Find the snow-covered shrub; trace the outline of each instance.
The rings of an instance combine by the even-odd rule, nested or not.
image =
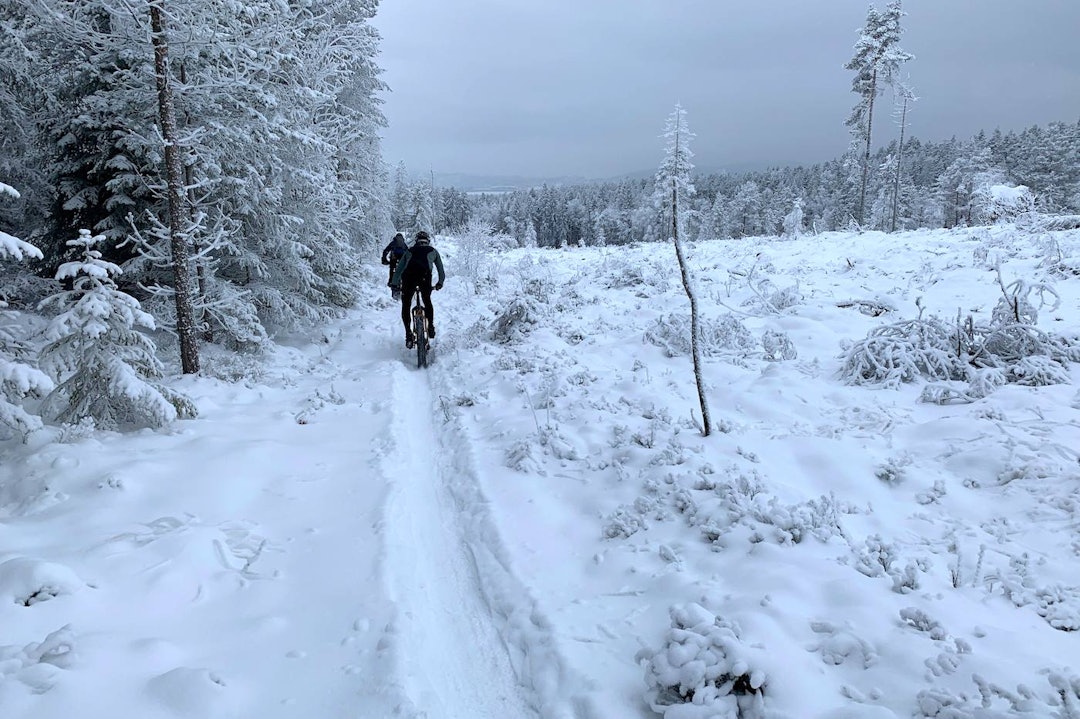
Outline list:
[[[970,403],[985,395],[976,396],[961,382],[942,382],[928,384],[924,386],[919,398],[920,402],[942,405],[965,403]]]
[[[640,289],[649,288],[662,290],[667,287],[672,274],[672,270],[669,264],[654,262],[642,265],[620,257],[611,261],[606,268],[608,275],[603,281],[605,287],[609,289],[616,289],[636,287]]]
[[[742,306],[761,314],[776,314],[801,303],[803,299],[801,292],[797,283],[788,287],[777,287],[768,277],[749,284],[754,295],[743,302]]]
[[[1008,367],[1007,376],[1010,383],[1026,386],[1045,386],[1057,384],[1068,384],[1070,380],[1069,372],[1063,365],[1049,357],[1038,355],[1023,357]]]
[[[979,224],[1014,221],[1035,211],[1035,196],[1028,187],[1022,185],[1016,186],[988,183],[977,188],[972,196],[972,223]]]
[[[901,484],[906,478],[907,467],[911,464],[913,460],[910,454],[905,453],[889,458],[875,470],[875,476],[884,483],[894,486]]]
[[[1038,614],[1054,628],[1063,631],[1071,632],[1080,631],[1080,588],[1058,584],[1036,590],[1034,594]]]
[[[1020,279],[1006,285],[1001,277],[999,268],[998,278],[1003,297],[999,300],[992,313],[992,324],[1000,326],[1014,323],[1032,325],[1037,324],[1039,308],[1047,307],[1049,311],[1054,311],[1060,304],[1060,297],[1051,286],[1041,283],[1030,283]],[[1038,299],[1038,308],[1034,303],[1034,299]]]
[[[542,309],[538,302],[529,295],[520,295],[513,298],[502,311],[491,323],[489,327],[489,334],[492,340],[502,343],[509,343],[516,340],[531,331],[532,327],[537,324],[542,314]]]
[[[766,361],[783,361],[796,359],[797,353],[796,349],[789,336],[784,332],[770,329],[766,329],[763,333],[761,340],[763,351],[763,356]]]
[[[455,272],[471,283],[475,292],[490,281],[492,264],[490,255],[497,243],[494,229],[486,222],[476,219],[471,219],[458,239],[458,251],[454,258]]]
[[[710,357],[723,356],[744,357],[756,351],[758,343],[750,332],[736,316],[727,314],[717,318],[702,318],[699,327],[700,332],[699,343],[702,355]],[[689,315],[673,314],[659,317],[656,322],[645,331],[644,340],[664,349],[666,355],[670,357],[691,354],[691,323]]]
[[[719,617],[697,603],[677,604],[670,608],[671,626],[665,638],[665,645],[656,651],[642,650],[635,659],[645,666],[646,700],[652,710],[668,719],[764,719],[767,676],[740,638],[740,630],[734,623]]]
[[[1021,684],[1014,690],[1010,690],[977,674],[972,675],[976,691],[967,691],[957,694],[940,687],[920,691],[916,699],[919,716],[928,719],[990,719],[1020,717],[1047,717],[1055,719],[1080,719],[1080,677],[1063,675],[1049,670],[1046,674],[1051,688],[1049,700],[1028,686]]]
[[[25,685],[29,691],[35,694],[41,694],[49,690],[57,680],[56,668],[65,669],[72,667],[77,657],[75,636],[70,625],[66,625],[49,634],[40,642],[32,642],[21,647],[14,645],[0,645],[0,687],[8,680],[15,680]]]
[[[80,237],[66,244],[82,251],[82,260],[62,264],[55,275],[58,280],[72,279],[72,288],[44,300],[41,306],[59,310],[46,331],[48,343],[42,352],[41,364],[59,383],[44,400],[43,412],[59,422],[75,422],[84,417],[93,417],[101,428],[159,427],[181,416],[194,416],[195,408],[188,398],[154,381],[162,375],[162,367],[150,338],[138,330],[138,326],[154,329],[154,319],[143,310],[136,299],[118,290],[112,277],[121,273],[119,266],[101,259],[101,253],[92,247],[105,236],[91,236],[88,230],[80,230]]]
[[[847,350],[839,375],[847,384],[895,386],[923,378],[942,383],[928,386],[922,394],[922,401],[939,403],[968,402],[984,397],[1005,382],[1036,386],[1069,382],[1066,363],[1080,361],[1080,342],[1075,338],[1051,335],[1034,327],[1040,307],[1056,308],[1059,302],[1058,294],[1047,285],[1018,281],[1005,285],[998,274],[1003,296],[995,308],[990,323],[976,323],[971,316],[962,321],[959,316],[951,329],[937,317],[920,318],[876,328]],[[967,390],[947,383],[951,381],[969,383]]]
[[[27,412],[21,403],[28,398],[41,398],[53,389],[53,383],[49,377],[28,363],[30,351],[10,317],[0,316],[0,425],[11,429],[23,437],[42,426],[40,418]],[[0,230],[0,261],[7,260],[42,259],[42,253],[32,245]],[[7,194],[18,198],[18,192],[0,182],[0,195]],[[0,310],[6,309],[7,303],[0,297]]]
[[[947,352],[936,346],[921,346],[905,338],[896,336],[877,336],[872,333],[869,337],[854,344],[846,353],[840,373],[842,380],[849,385],[880,385],[891,387],[910,382],[925,374],[934,379],[951,379],[954,375],[954,363]]]
[[[7,604],[13,603],[28,607],[54,598],[61,595],[68,595],[80,590],[85,586],[72,570],[63,565],[24,557],[16,557],[0,562],[0,602]]]

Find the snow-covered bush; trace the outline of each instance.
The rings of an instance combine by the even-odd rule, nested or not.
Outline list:
[[[972,197],[972,222],[977,224],[1009,222],[1034,212],[1036,205],[1034,193],[1024,185],[1012,186],[1000,184],[984,184],[976,189]]]
[[[101,259],[101,253],[92,247],[105,236],[91,236],[88,230],[81,230],[79,238],[67,242],[82,252],[81,260],[62,264],[55,275],[58,280],[72,279],[72,289],[58,293],[42,302],[42,307],[59,310],[46,331],[48,343],[42,352],[41,364],[59,383],[45,399],[42,412],[59,422],[76,422],[85,417],[93,417],[100,428],[113,429],[162,426],[181,416],[194,416],[195,408],[188,398],[153,381],[162,375],[162,365],[156,357],[154,343],[136,327],[154,328],[154,319],[143,310],[136,299],[118,290],[112,277],[121,273],[119,266]]]
[[[764,360],[772,362],[797,359],[797,351],[786,332],[768,329],[763,332],[761,340]]]
[[[491,255],[494,250],[506,249],[507,237],[502,235],[497,235],[489,224],[477,219],[472,219],[465,227],[457,243],[458,250],[454,258],[455,272],[465,278],[472,286],[475,292],[479,292],[480,288],[491,283],[493,274]]]
[[[604,286],[609,289],[616,289],[636,287],[640,291],[648,289],[662,290],[667,288],[673,272],[669,263],[655,262],[645,264],[635,263],[620,257],[610,261],[606,267],[607,275],[603,280]]]
[[[767,676],[740,637],[740,630],[734,623],[718,617],[698,603],[687,603],[670,607],[671,626],[665,638],[665,645],[656,651],[642,650],[635,658],[645,665],[646,700],[652,710],[668,719],[764,719]]]
[[[489,334],[492,340],[502,343],[508,343],[520,338],[532,330],[533,325],[537,324],[542,313],[541,307],[530,295],[519,295],[511,300],[497,317],[490,323]]]
[[[711,357],[724,356],[744,357],[757,351],[759,345],[751,333],[739,319],[730,313],[717,318],[703,318],[700,322],[700,348],[703,355]],[[691,324],[689,315],[671,314],[659,317],[656,322],[645,331],[644,340],[664,349],[666,355],[670,357],[691,354]]]
[[[963,321],[959,316],[952,328],[936,317],[920,318],[876,328],[846,351],[839,375],[847,384],[895,386],[922,378],[937,382],[923,390],[922,401],[940,403],[971,401],[984,397],[1006,382],[1030,386],[1069,383],[1068,362],[1080,362],[1080,342],[1076,338],[1051,335],[1034,326],[1041,308],[1056,309],[1061,299],[1048,285],[1018,280],[1006,285],[998,275],[1003,296],[996,305],[989,323],[978,323],[970,316]],[[968,382],[967,389],[951,384],[950,382]]]
[[[769,278],[764,278],[749,284],[754,294],[741,305],[759,314],[776,314],[801,303],[803,299],[801,292],[797,283],[788,287],[777,287]]]
[[[912,382],[921,376],[936,380],[963,379],[964,370],[953,351],[955,345],[949,329],[936,317],[892,323],[872,330],[867,337],[851,346],[844,356],[840,376],[849,385],[880,385],[895,387],[902,383]]]
[[[0,315],[0,425],[11,429],[23,437],[42,426],[40,418],[27,412],[21,403],[28,398],[40,398],[53,389],[53,384],[49,377],[28,363],[29,348],[20,336],[17,328],[6,318]],[[7,260],[42,259],[42,253],[34,246],[0,230],[0,261]],[[18,197],[18,193],[7,185],[0,182],[0,196],[7,195]],[[0,297],[0,311],[7,307],[6,302]]]

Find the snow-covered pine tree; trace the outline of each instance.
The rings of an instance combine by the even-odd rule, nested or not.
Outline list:
[[[678,103],[667,121],[664,134],[666,141],[666,155],[656,174],[654,182],[654,201],[658,204],[662,214],[669,219],[672,239],[680,269],[683,286],[690,302],[691,316],[691,344],[694,374],[702,415],[702,430],[704,436],[710,436],[712,427],[702,375],[700,343],[700,331],[696,297],[682,249],[680,238],[683,211],[679,203],[689,199],[695,192],[691,174],[693,169],[692,159],[693,155],[689,145],[693,135],[689,130],[686,120],[686,112]]]
[[[861,179],[856,220],[863,224],[870,159],[874,101],[884,86],[894,84],[898,79],[900,66],[914,57],[899,47],[902,30],[899,19],[905,14],[901,7],[901,0],[890,0],[882,13],[872,6],[868,10],[866,23],[854,48],[854,56],[844,67],[855,72],[851,90],[860,97],[845,124],[850,127],[855,143],[861,147]]]
[[[28,349],[13,329],[0,320],[0,425],[13,430],[24,438],[31,432],[42,427],[40,418],[27,412],[21,404],[25,398],[40,398],[53,389],[53,383],[49,377],[26,362]],[[27,258],[42,259],[42,253],[31,244],[0,230],[0,260],[22,260]],[[20,195],[15,189],[0,181],[0,201],[6,196],[17,199]],[[0,298],[0,311],[7,306]]]
[[[907,123],[907,116],[911,106],[916,100],[913,90],[906,82],[895,82],[896,102],[895,114],[900,131],[897,147],[897,154],[892,192],[892,201],[890,225],[890,232],[895,232],[897,227],[899,213],[901,180],[904,148],[904,139]]]
[[[104,430],[162,426],[179,417],[195,417],[195,407],[187,397],[160,384],[162,368],[151,339],[137,328],[154,329],[154,321],[135,298],[118,290],[112,277],[122,274],[118,266],[103,259],[94,245],[105,238],[82,229],[78,238],[68,244],[82,254],[81,260],[62,264],[55,275],[58,280],[72,280],[72,288],[47,298],[39,306],[59,311],[46,330],[47,344],[41,355],[41,366],[59,382],[42,403],[43,415],[60,422],[76,422],[88,417]]]

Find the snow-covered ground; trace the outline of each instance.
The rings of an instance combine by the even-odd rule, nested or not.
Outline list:
[[[454,269],[466,253],[445,237],[440,243],[451,279],[436,297],[438,334],[430,369],[415,370],[378,264],[370,266],[368,304],[308,342],[279,347],[258,375],[233,383],[207,377],[177,381],[199,406],[200,416],[165,431],[121,435],[70,428],[37,433],[29,445],[0,444],[0,717],[261,717],[646,719],[666,710],[667,719],[786,717],[790,719],[1080,717],[1080,391],[1080,366],[1069,365],[1070,385],[1003,385],[972,401],[924,402],[925,378],[893,388],[847,385],[838,378],[845,349],[879,326],[936,314],[947,324],[988,321],[1002,294],[997,278],[1053,284],[1061,306],[1039,312],[1038,327],[1063,338],[1080,334],[1080,231],[1032,234],[1007,228],[711,242],[688,248],[706,331],[704,378],[716,433],[705,438],[682,326],[689,313],[671,245],[494,254],[474,282]],[[967,389],[954,381],[934,384],[960,395]]]

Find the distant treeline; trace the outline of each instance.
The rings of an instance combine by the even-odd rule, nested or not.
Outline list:
[[[994,184],[1025,185],[1034,193],[1040,211],[1080,213],[1080,121],[1073,123],[1057,122],[1016,132],[982,132],[967,141],[924,142],[916,138],[906,139],[900,154],[896,140],[874,152],[872,159],[864,228],[882,230],[963,226],[983,222],[976,200],[982,190]],[[545,246],[615,244],[666,239],[666,233],[653,200],[652,179],[628,179],[620,181],[563,186],[548,186],[497,194],[469,195],[453,188],[437,189],[434,204],[436,229],[453,230],[472,220],[486,223],[499,233],[513,236],[518,243]],[[696,194],[690,198],[686,232],[691,240],[780,234],[797,203],[801,206],[801,231],[816,232],[848,228],[855,222],[861,174],[861,159],[851,152],[837,159],[807,167],[788,167],[749,172],[704,174],[695,177]]]

